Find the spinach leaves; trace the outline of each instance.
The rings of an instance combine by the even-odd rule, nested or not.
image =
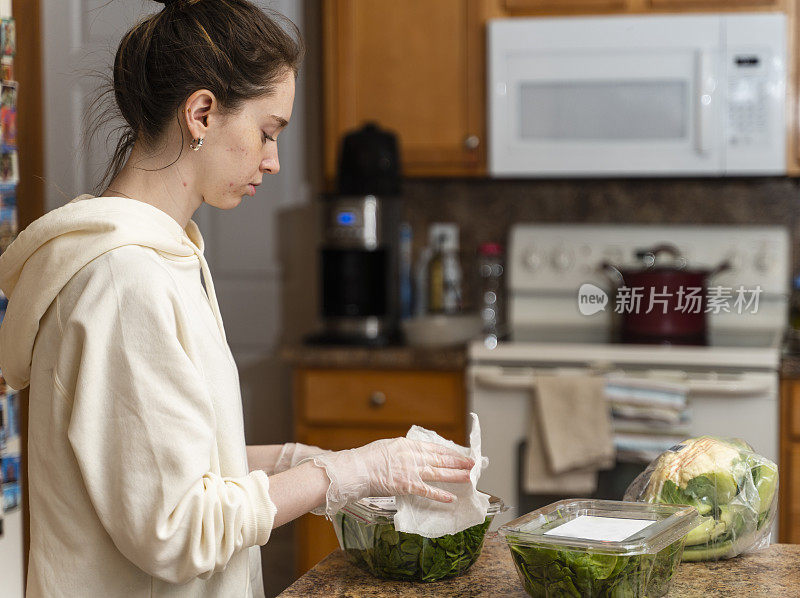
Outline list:
[[[336,517],[336,524],[339,528],[342,545],[352,562],[380,578],[413,581],[435,581],[459,575],[465,572],[478,558],[491,517],[487,517],[486,521],[461,532],[432,539],[426,538],[419,535],[396,531],[390,520],[378,523],[368,523],[341,511]]]
[[[512,538],[508,537],[511,554],[523,584],[529,595],[535,598],[658,598],[667,594],[671,580],[681,559],[683,540],[671,544],[655,555],[623,555],[595,554],[577,550],[553,549],[514,543]]]

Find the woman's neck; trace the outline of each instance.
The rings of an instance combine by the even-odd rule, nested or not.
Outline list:
[[[149,152],[135,145],[126,163],[120,171],[112,180],[101,196],[121,196],[145,202],[162,210],[179,223],[184,229],[194,213],[202,203],[202,197],[195,192],[191,172],[181,157],[174,164],[170,164],[174,158],[169,158],[170,152]]]

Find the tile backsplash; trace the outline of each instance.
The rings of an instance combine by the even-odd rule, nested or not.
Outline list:
[[[800,272],[800,180],[785,178],[727,178],[723,179],[647,179],[535,180],[445,179],[417,179],[404,181],[403,190],[403,211],[414,232],[414,260],[418,258],[421,249],[427,242],[428,224],[435,222],[454,222],[459,224],[464,285],[465,308],[473,308],[477,297],[475,267],[477,247],[483,242],[498,241],[506,245],[509,226],[519,222],[557,223],[574,222],[597,223],[684,224],[743,224],[782,225],[789,228],[792,236],[793,274]]]

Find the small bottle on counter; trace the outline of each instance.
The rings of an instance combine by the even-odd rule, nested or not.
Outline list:
[[[506,324],[504,282],[504,263],[502,246],[498,243],[482,243],[478,251],[478,266],[481,283],[480,288],[481,295],[479,300],[480,310],[483,326],[484,343],[489,349],[497,346],[498,341],[504,339],[506,332]]]
[[[428,312],[438,314],[458,314],[462,308],[462,279],[458,251],[458,234],[457,229],[454,225],[446,224],[433,225],[431,233],[433,248],[427,268]]]

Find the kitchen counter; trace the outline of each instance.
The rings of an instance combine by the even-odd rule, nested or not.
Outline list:
[[[793,378],[795,379],[800,378],[800,353],[792,352],[784,352],[781,357],[780,374],[782,378]]]
[[[380,598],[394,596],[429,598],[495,596],[507,598],[524,598],[528,596],[520,583],[509,552],[503,540],[495,532],[487,535],[481,557],[465,575],[449,580],[431,583],[392,582],[379,580],[350,564],[341,550],[333,552],[281,594],[283,598],[302,598],[317,596],[352,598],[361,597]],[[800,585],[800,545],[778,544],[759,552],[725,561],[704,563],[684,563],[680,565],[669,594],[669,598],[740,598],[760,596],[781,597],[797,596]]]
[[[427,348],[404,346],[377,347],[292,345],[282,348],[281,353],[282,360],[292,366],[300,368],[383,369],[448,370],[460,370],[465,368],[467,359],[466,345],[460,345],[447,347]]]
[[[786,335],[781,357],[781,363],[780,370],[781,378],[800,378],[800,335],[791,329]]]

